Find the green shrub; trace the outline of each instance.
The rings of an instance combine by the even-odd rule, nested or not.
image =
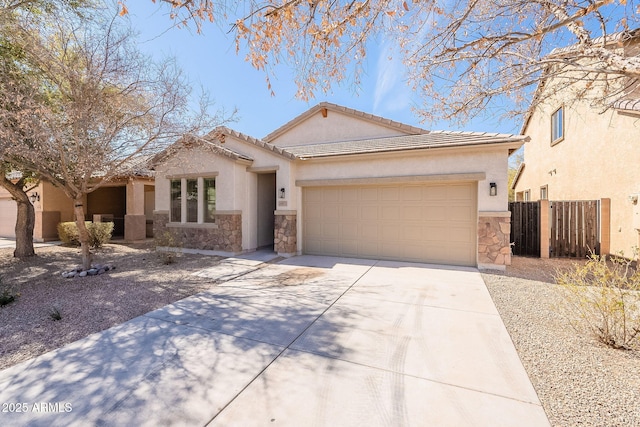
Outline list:
[[[611,347],[622,349],[640,348],[640,273],[631,266],[631,261],[620,256],[608,258],[592,254],[585,265],[575,265],[567,271],[558,273],[556,280],[563,292],[566,314],[572,325],[579,331],[585,328],[596,336],[598,340]]]
[[[88,224],[88,228],[90,239],[90,246],[94,248],[99,248],[110,241],[113,232],[114,226],[114,222],[96,222]]]
[[[92,248],[99,248],[111,239],[114,226],[113,222],[99,222],[94,223],[88,221],[84,223],[87,227],[89,234],[89,243]],[[64,243],[78,246],[80,245],[78,228],[75,222],[64,222],[58,224],[57,228],[59,239]]]

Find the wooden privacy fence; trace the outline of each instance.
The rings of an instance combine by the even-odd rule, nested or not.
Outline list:
[[[592,252],[596,254],[608,254],[610,249],[610,199],[604,198],[600,200],[572,201],[552,201],[544,200],[533,202],[510,202],[512,255],[545,257],[575,257],[584,258]]]
[[[600,254],[599,230],[600,222],[599,214],[600,210],[600,200],[589,200],[585,201],[550,201],[550,235],[549,248],[551,257],[578,257],[583,258],[591,253]]]
[[[512,254],[522,256],[533,256],[540,257],[540,202],[509,202],[509,208],[511,215],[511,232]]]

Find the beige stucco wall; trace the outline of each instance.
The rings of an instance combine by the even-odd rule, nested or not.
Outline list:
[[[533,201],[540,199],[540,187],[547,185],[549,200],[582,200],[611,198],[611,253],[622,251],[629,256],[632,252],[632,247],[638,245],[638,232],[632,227],[633,205],[628,201],[629,194],[640,193],[640,117],[609,111],[602,114],[583,103],[564,105],[564,139],[555,145],[550,145],[551,114],[564,103],[557,95],[538,108],[532,116],[524,133],[532,139],[525,144],[524,159],[526,165],[515,187],[516,194],[529,190]]]
[[[329,110],[326,117],[319,111],[294,127],[275,138],[271,143],[277,146],[282,147],[328,142],[344,141],[371,138],[403,135],[404,133],[392,128],[366,120],[343,114],[335,111]]]

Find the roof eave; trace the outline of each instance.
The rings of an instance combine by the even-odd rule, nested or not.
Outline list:
[[[524,143],[531,139],[522,135],[522,138],[516,141],[501,141],[490,143],[464,143],[456,144],[454,143],[441,146],[422,147],[395,149],[390,149],[377,151],[348,153],[324,154],[307,156],[303,155],[297,156],[297,159],[303,161],[337,158],[344,157],[386,155],[391,153],[398,154],[420,151],[428,152],[450,150],[454,149],[459,150],[465,148],[494,148],[497,146],[504,149],[511,150],[516,150],[521,147]]]

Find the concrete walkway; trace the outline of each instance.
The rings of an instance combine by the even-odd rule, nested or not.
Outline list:
[[[237,277],[206,291],[0,372],[0,404],[22,404],[23,413],[15,413],[16,406],[0,407],[0,424],[15,426],[119,426],[123,425],[246,426],[544,426],[550,425],[479,273],[475,270],[393,262],[302,256],[267,265],[246,263],[255,260],[229,259],[219,274]],[[207,270],[208,277],[215,276],[215,270]],[[244,262],[244,273],[236,268]]]
[[[0,237],[0,249],[10,248],[15,249],[15,239],[12,239],[4,237]],[[51,241],[47,242],[34,242],[34,247],[36,248],[43,247],[60,245],[62,243],[59,241]]]

